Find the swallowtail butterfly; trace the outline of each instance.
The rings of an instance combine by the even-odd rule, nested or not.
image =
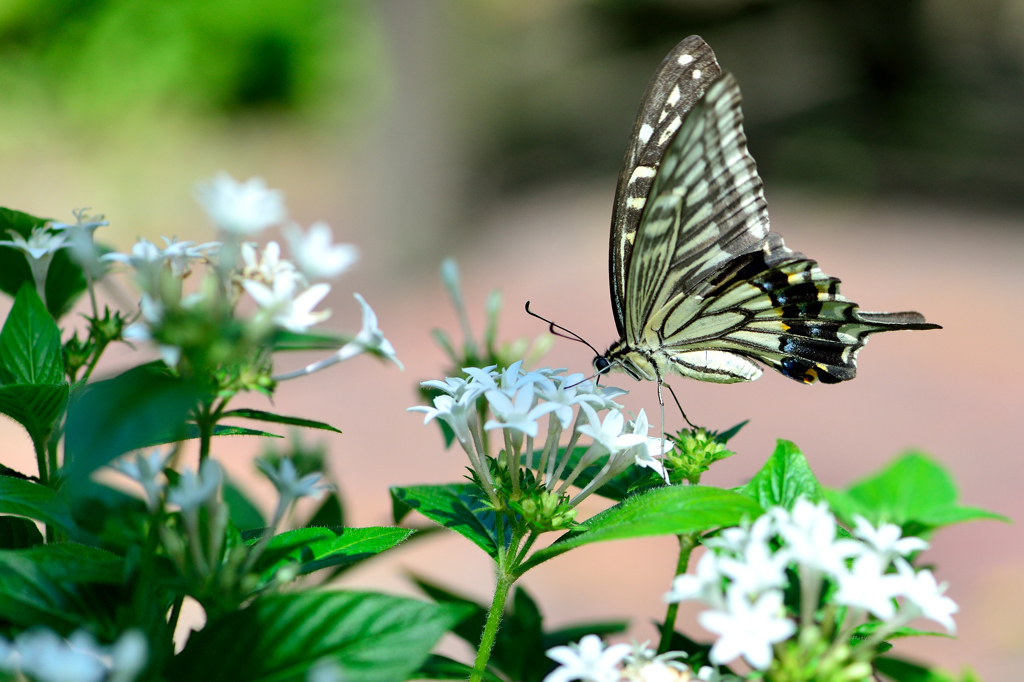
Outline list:
[[[740,90],[733,76],[721,69],[711,48],[698,36],[684,39],[668,54],[650,82],[639,109],[617,185],[610,240],[610,282],[612,306],[620,339],[593,362],[597,372],[621,371],[638,380],[654,380],[661,386],[671,373],[704,381],[727,383],[756,380],[762,373],[761,363],[800,383],[835,383],[855,378],[857,354],[871,333],[896,330],[940,328],[916,312],[887,313],[864,312],[839,293],[839,280],[823,273],[816,262],[786,247],[781,236],[771,231],[763,188],[743,133]]]

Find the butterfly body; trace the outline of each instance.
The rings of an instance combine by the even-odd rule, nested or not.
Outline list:
[[[723,384],[758,379],[764,364],[797,381],[835,383],[855,377],[856,356],[870,334],[889,330],[938,328],[918,313],[866,313],[839,293],[839,280],[822,272],[816,262],[787,248],[779,235],[771,231],[761,180],[746,145],[738,86],[731,75],[722,72],[709,46],[693,35],[670,51],[652,80],[643,99],[619,179],[612,222],[610,250],[611,300],[620,339],[594,361],[598,372],[621,371],[639,380],[662,382],[672,374]]]

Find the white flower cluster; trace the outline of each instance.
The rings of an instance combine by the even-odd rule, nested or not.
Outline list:
[[[543,369],[525,372],[519,360],[500,372],[494,367],[462,369],[469,379],[455,377],[423,382],[422,386],[440,390],[443,394],[434,399],[433,406],[415,406],[408,410],[426,412],[425,423],[437,418],[448,425],[467,454],[489,498],[500,508],[491,471],[487,464],[489,453],[488,432],[498,431],[503,435],[504,465],[509,473],[514,494],[518,493],[522,474],[520,467],[525,457],[528,464],[534,462],[534,445],[540,431],[540,420],[546,416],[547,423],[535,468],[537,483],[550,493],[561,497],[585,469],[604,457],[608,457],[600,471],[570,502],[572,506],[633,464],[651,468],[665,477],[665,471],[658,458],[671,447],[659,438],[648,437],[649,425],[643,409],[634,421],[627,421],[620,405],[612,400],[626,391],[611,387],[597,387],[581,374],[564,375],[564,370]],[[583,435],[590,439],[589,447],[576,464],[567,471],[571,453]],[[493,417],[482,424],[480,416],[481,400]],[[567,431],[571,436],[561,455],[559,446],[562,435]]]
[[[877,527],[858,517],[852,539],[839,537],[836,520],[824,502],[816,504],[800,497],[791,511],[775,506],[751,524],[729,529],[704,543],[709,549],[697,563],[695,574],[679,575],[665,601],[701,600],[712,609],[698,615],[701,626],[719,636],[710,653],[711,662],[722,665],[741,655],[754,669],[767,670],[773,658],[773,645],[791,638],[799,629],[817,627],[817,609],[826,580],[836,586],[824,608],[847,607],[845,618],[836,624],[836,642],[845,642],[868,614],[882,622],[862,645],[869,649],[915,618],[922,616],[943,624],[951,633],[955,628],[952,616],[958,606],[943,594],[947,585],[938,585],[929,569],[916,571],[904,557],[929,546],[917,537],[902,537],[900,527],[888,523]],[[790,585],[787,570],[799,576],[801,611],[799,625],[785,613],[782,591]],[[898,598],[902,603],[898,611],[894,603]]]
[[[37,628],[23,631],[12,642],[0,636],[0,670],[6,673],[22,675],[37,682],[130,682],[136,679],[145,667],[147,659],[147,644],[144,635],[137,631],[127,631],[110,647],[101,646],[86,631],[77,631],[66,640],[50,629]]]
[[[560,665],[545,677],[544,682],[570,682],[577,680],[584,682],[718,682],[721,678],[711,666],[704,666],[695,671],[678,659],[686,656],[681,652],[670,652],[659,655],[646,644],[616,644],[606,647],[597,635],[587,635],[576,644],[555,647],[547,651],[547,655]]]
[[[330,284],[319,280],[336,278],[358,261],[358,250],[350,244],[333,244],[330,228],[323,222],[314,223],[306,233],[294,223],[282,227],[294,260],[283,259],[280,245],[272,240],[261,248],[258,243],[240,240],[283,222],[288,214],[280,191],[268,189],[262,179],[256,177],[240,184],[224,172],[212,180],[198,185],[197,198],[219,230],[222,240],[200,244],[163,237],[165,248],[140,238],[129,254],[111,253],[101,257],[104,261],[122,263],[134,270],[143,293],[140,305],[141,319],[125,329],[125,338],[134,341],[152,340],[152,331],[164,318],[168,305],[177,304],[189,309],[199,305],[217,291],[208,287],[188,296],[182,296],[182,282],[196,263],[206,264],[235,287],[236,297],[246,292],[257,305],[256,321],[268,322],[275,327],[301,334],[329,318],[330,310],[315,310],[331,290]],[[376,327],[376,317],[362,298],[355,294],[364,310],[364,327],[354,347],[346,348],[347,357],[369,350],[397,362],[393,349]],[[180,356],[180,349],[163,345],[160,350],[167,364],[175,366]]]

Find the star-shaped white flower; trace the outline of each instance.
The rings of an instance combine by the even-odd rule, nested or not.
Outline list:
[[[319,472],[310,473],[300,478],[292,460],[288,457],[283,457],[276,468],[268,461],[257,458],[256,463],[260,470],[272,481],[280,496],[279,507],[285,508],[295,501],[305,497],[317,497],[322,493],[331,489],[330,485],[323,480],[323,474]]]
[[[515,392],[512,398],[505,390],[489,390],[484,394],[495,418],[486,422],[484,430],[503,429],[509,429],[534,437],[538,434],[537,420],[542,416],[557,409],[557,405],[550,403],[539,403],[534,405],[535,390],[533,384],[527,384]]]
[[[840,573],[837,577],[839,586],[834,597],[835,602],[842,605],[863,609],[883,620],[887,620],[893,617],[895,613],[893,599],[899,590],[901,582],[897,575],[884,573],[889,563],[884,564],[879,556],[873,553],[866,553],[856,558],[850,571]]]
[[[197,472],[188,469],[181,473],[178,484],[168,491],[168,501],[172,504],[178,505],[184,513],[196,510],[216,495],[220,487],[223,476],[219,463],[212,459],[206,459]]]
[[[712,551],[706,551],[697,563],[694,574],[686,573],[676,576],[672,584],[671,590],[663,596],[663,601],[669,603],[695,600],[699,600],[715,608],[724,608],[724,599],[722,587],[723,578],[718,566],[718,558]]]
[[[584,682],[619,682],[619,665],[632,649],[628,644],[616,644],[605,648],[604,644],[597,635],[587,635],[576,644],[568,646],[557,646],[547,651],[547,656],[561,665],[546,676],[543,682],[570,682],[576,680]]]
[[[241,235],[257,233],[273,225],[281,223],[287,216],[282,193],[278,190],[270,190],[262,178],[254,177],[243,183],[239,183],[227,173],[221,172],[211,180],[199,184],[196,189],[195,196],[214,224],[226,232]]]
[[[424,425],[436,418],[448,424],[462,444],[469,444],[471,424],[476,423],[478,393],[464,390],[458,398],[448,395],[437,396],[434,400],[434,407],[424,406],[416,406],[408,408],[407,412],[425,412]]]
[[[359,293],[352,294],[362,307],[363,317],[362,328],[352,343],[356,344],[363,349],[395,363],[401,369],[405,368],[398,359],[394,347],[384,336],[378,326],[378,319],[374,311]]]
[[[241,283],[243,287],[262,309],[270,313],[274,323],[283,328],[298,333],[304,332],[309,328],[329,318],[330,310],[314,312],[313,309],[330,293],[330,285],[323,283],[314,285],[298,293],[299,283],[297,279],[283,273],[275,279],[272,288],[261,282],[246,280]]]
[[[580,404],[589,422],[577,428],[579,432],[590,437],[613,457],[628,449],[645,442],[647,440],[646,436],[635,433],[624,433],[625,420],[621,412],[617,410],[610,411],[603,420],[588,403],[584,402]]]
[[[768,590],[781,589],[787,585],[786,568],[789,562],[788,554],[784,551],[773,552],[767,542],[762,540],[748,542],[742,554],[737,558],[726,556],[720,557],[718,564],[720,571],[731,580],[730,590],[736,590],[752,598]]]
[[[752,603],[741,592],[730,590],[727,596],[727,610],[706,611],[698,614],[698,621],[707,631],[720,635],[710,651],[710,660],[716,664],[724,664],[742,655],[753,668],[760,670],[768,669],[773,657],[773,644],[786,640],[796,631],[796,625],[785,616],[781,591],[767,591]]]
[[[887,564],[897,556],[904,557],[914,552],[928,549],[929,545],[925,540],[917,537],[902,537],[902,530],[899,526],[889,523],[882,523],[876,528],[864,517],[858,515],[854,517],[855,527],[853,535],[867,543],[879,556],[882,562]]]
[[[915,573],[913,567],[905,560],[897,559],[896,563],[899,579],[896,595],[905,597],[907,603],[904,609],[908,609],[915,613],[944,625],[949,633],[955,633],[956,627],[951,616],[959,611],[958,605],[950,598],[944,595],[949,583],[938,584],[931,570],[924,569]]]
[[[297,265],[304,275],[311,280],[322,279],[332,279],[350,268],[359,259],[358,249],[350,244],[333,244],[333,236],[330,228],[326,223],[318,222],[312,225],[305,235],[297,225],[289,225],[284,232]]]
[[[141,451],[137,452],[133,458],[124,457],[114,461],[113,468],[128,476],[142,485],[147,496],[147,505],[151,511],[157,508],[164,486],[158,479],[162,474],[167,461],[171,455],[171,451],[164,453],[158,448],[153,448],[147,456]]]
[[[288,277],[303,285],[307,282],[300,274],[293,263],[280,257],[280,245],[274,241],[269,241],[261,253],[254,242],[246,242],[241,245],[242,267],[241,276],[242,280],[252,280],[272,287],[279,276]]]
[[[796,502],[791,513],[780,507],[773,508],[771,512],[776,518],[779,533],[784,539],[791,557],[802,566],[821,573],[835,576],[845,571],[845,560],[860,553],[862,546],[857,541],[836,538],[837,526],[835,519],[825,502],[813,503],[801,496]]]

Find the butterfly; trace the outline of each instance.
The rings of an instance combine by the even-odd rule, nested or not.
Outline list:
[[[711,48],[699,37],[691,35],[671,50],[653,77],[642,100],[619,177],[612,220],[609,263],[611,299],[619,340],[593,361],[596,372],[621,371],[638,380],[658,381],[659,400],[666,376],[673,374],[721,384],[759,379],[763,364],[798,382],[838,383],[856,377],[856,356],[871,333],[896,330],[940,328],[916,312],[884,313],[863,311],[839,293],[839,280],[824,274],[815,261],[787,248],[781,236],[771,231],[763,187],[743,132],[740,90],[733,76],[721,69]]]

